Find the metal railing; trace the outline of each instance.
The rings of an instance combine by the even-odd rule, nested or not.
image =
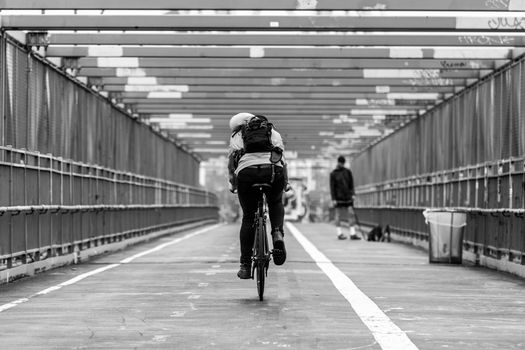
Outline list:
[[[427,174],[362,186],[358,190],[359,204],[357,210],[361,222],[371,226],[379,224],[383,226],[389,225],[391,231],[410,240],[428,241],[428,228],[424,221],[423,210],[427,208],[440,208],[441,210],[467,212],[467,224],[465,229],[464,248],[478,256],[484,256],[525,265],[525,158],[511,158],[505,160],[490,162],[458,169]]]
[[[110,169],[9,147],[0,147],[0,228],[0,268],[7,268],[33,260],[38,260],[118,240],[193,221],[217,220],[217,196],[202,189],[173,182]]]
[[[525,157],[490,162],[451,170],[417,175],[405,178],[360,186],[358,190],[360,204],[364,206],[385,207],[389,206],[395,208],[401,207],[426,208],[453,208],[464,211],[486,211],[523,212],[525,207],[525,191],[524,187],[525,175]]]
[[[198,187],[199,158],[174,139],[141,122],[130,110],[105,97],[36,54],[2,32],[0,38],[0,158],[0,270],[34,261],[69,253],[190,222],[204,222],[218,219],[217,196]]]

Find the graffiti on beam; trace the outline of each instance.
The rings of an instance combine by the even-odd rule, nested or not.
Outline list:
[[[506,36],[477,36],[459,36],[458,39],[460,44],[465,45],[481,45],[485,46],[494,45],[511,45],[515,42],[515,38]]]
[[[444,60],[440,61],[440,63],[441,66],[446,69],[459,69],[468,67],[468,65],[467,61],[451,61]]]
[[[358,104],[366,105],[385,106],[393,106],[396,104],[394,100],[382,99],[363,99],[361,103]]]
[[[316,9],[318,4],[318,1],[316,0],[297,0],[297,5],[296,9]]]
[[[439,78],[440,76],[440,71],[437,69],[421,69],[419,70],[415,70],[414,73],[414,77],[419,78]]]
[[[508,17],[510,18],[502,17],[493,18],[489,19],[488,24],[488,28],[496,30],[502,29],[521,30],[525,29],[525,17]]]
[[[507,9],[509,8],[510,0],[486,0],[485,2],[485,6],[488,8],[493,9]]]
[[[413,86],[448,86],[453,85],[454,81],[451,79],[437,78],[416,78],[414,79],[409,79],[402,82]]]
[[[387,5],[385,4],[377,3],[376,5],[372,6],[364,6],[363,9],[368,10],[385,10],[387,9]]]
[[[355,11],[358,16],[369,16],[369,15],[374,13],[378,16],[382,15],[380,11],[387,10],[387,4],[377,3],[376,5],[372,6],[364,6],[363,5],[362,10],[359,10]]]
[[[443,71],[462,69],[463,68],[479,69],[483,68],[479,61],[473,60],[474,61],[468,60],[464,60],[460,61],[454,60],[455,61],[442,60],[441,62],[440,60],[440,64],[443,68],[442,72]]]

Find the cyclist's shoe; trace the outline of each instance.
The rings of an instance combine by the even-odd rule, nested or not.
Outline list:
[[[350,235],[350,239],[353,240],[359,240],[362,238],[358,236],[357,235],[357,234],[353,235]]]
[[[273,252],[272,252],[274,263],[277,265],[283,265],[286,260],[286,251],[284,242],[283,237],[283,233],[279,230],[277,229],[272,231],[273,245]]]
[[[240,268],[237,274],[237,276],[241,279],[251,279],[251,263],[241,263],[240,266]]]
[[[346,235],[345,235],[342,233],[340,234],[336,237],[340,240],[344,240],[347,239]]]

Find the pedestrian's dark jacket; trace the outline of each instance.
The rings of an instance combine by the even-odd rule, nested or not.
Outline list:
[[[330,173],[330,188],[332,200],[340,202],[347,202],[351,205],[351,200],[355,193],[354,190],[354,186],[353,177],[351,172],[348,168],[342,167],[338,167]]]

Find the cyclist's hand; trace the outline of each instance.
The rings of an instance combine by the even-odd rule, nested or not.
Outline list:
[[[292,189],[292,185],[291,187],[290,183],[286,183],[285,188],[285,192],[287,192],[291,190]]]
[[[237,193],[237,188],[235,187],[230,183],[229,184],[229,191],[232,193]]]

